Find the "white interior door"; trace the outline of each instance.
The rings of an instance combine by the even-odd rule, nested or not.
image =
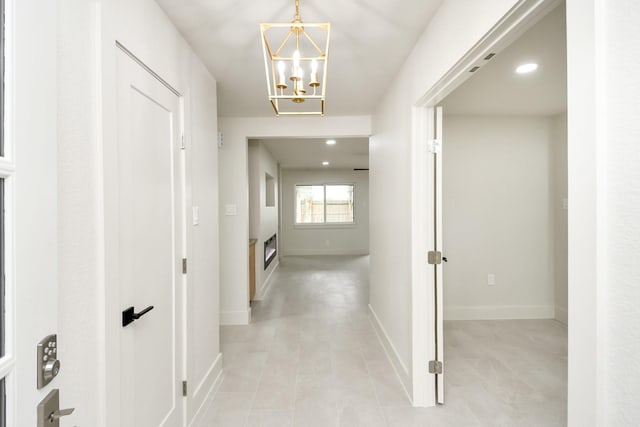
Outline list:
[[[120,309],[134,308],[136,314],[150,307],[154,308],[131,323],[120,328],[120,401],[121,427],[181,426],[183,409],[182,392],[183,366],[182,361],[182,267],[184,226],[182,212],[183,159],[181,151],[181,105],[179,96],[123,52],[118,51],[118,91],[117,95],[118,127],[117,182],[118,194],[118,278]]]
[[[443,261],[447,261],[443,256],[443,234],[442,211],[442,167],[443,145],[443,108],[439,106],[433,109],[433,131],[430,150],[433,172],[432,176],[433,194],[433,241],[432,245],[433,249],[434,281],[435,321],[435,364],[429,368],[436,376],[436,403],[444,404],[444,360],[443,311]]]

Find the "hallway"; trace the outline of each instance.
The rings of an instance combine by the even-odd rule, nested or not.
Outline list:
[[[565,424],[566,390],[566,328],[554,321],[503,321],[445,322],[447,404],[436,408],[412,408],[380,344],[367,315],[369,257],[324,256],[320,257],[285,257],[274,274],[272,289],[264,301],[252,303],[252,324],[248,326],[227,326],[221,328],[221,343],[224,356],[224,379],[212,403],[200,421],[199,427],[222,426],[280,427],[383,426],[561,426]]]

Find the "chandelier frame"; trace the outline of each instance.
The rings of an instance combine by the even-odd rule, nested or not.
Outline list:
[[[325,112],[325,100],[328,65],[328,57],[330,34],[330,23],[302,23],[299,13],[299,0],[296,0],[296,12],[293,22],[285,23],[261,23],[260,27],[269,100],[277,116],[290,115],[323,116]],[[269,30],[289,28],[288,33],[277,43],[269,40]],[[313,29],[326,34],[322,42],[317,42],[305,29]],[[305,86],[304,77],[305,65],[312,70]],[[306,46],[306,51],[301,51],[301,40]],[[290,75],[285,76],[284,69],[292,71]],[[295,49],[290,48],[295,41]],[[282,31],[278,34],[282,36]]]

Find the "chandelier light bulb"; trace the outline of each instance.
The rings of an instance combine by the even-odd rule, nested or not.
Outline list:
[[[293,54],[293,61],[292,74],[291,78],[292,80],[296,80],[301,77],[300,58],[300,52],[296,49]]]
[[[301,66],[299,69],[299,74],[298,89],[299,94],[303,94],[307,92],[306,91],[304,87],[304,70]]]
[[[278,66],[279,77],[277,86],[279,89],[283,89],[287,88],[287,85],[285,81],[285,73],[284,75],[285,69],[285,65],[283,61],[279,61],[277,66]]]
[[[311,63],[311,72],[309,85],[314,88],[314,89],[320,85],[318,78],[318,74],[317,72],[318,68],[318,64],[316,59],[313,59]]]

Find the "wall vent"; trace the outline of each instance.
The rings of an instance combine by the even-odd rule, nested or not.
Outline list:
[[[472,73],[477,71],[480,67],[479,66],[475,66],[469,70],[469,72],[473,72]]]
[[[487,55],[484,59],[484,60],[488,60],[492,59],[495,55],[495,53],[491,53]]]

